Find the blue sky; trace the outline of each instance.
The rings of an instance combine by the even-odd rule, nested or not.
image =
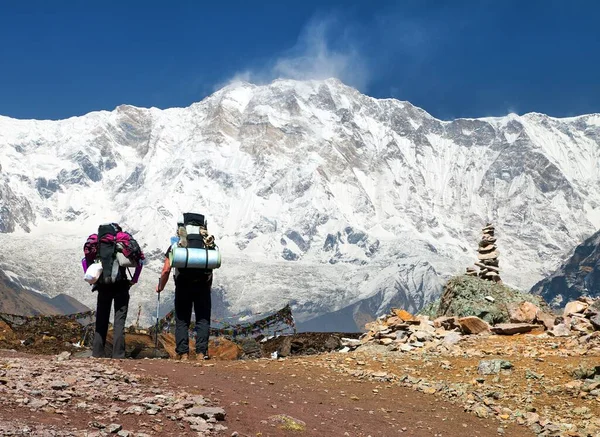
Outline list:
[[[120,104],[162,108],[190,105],[236,78],[263,84],[279,76],[303,79],[335,77],[369,95],[407,100],[440,118],[489,116],[536,111],[556,116],[569,116],[600,111],[600,1],[500,1],[312,1],[122,1],[58,1],[0,0],[0,114],[19,118],[58,119],[102,109],[110,110]]]

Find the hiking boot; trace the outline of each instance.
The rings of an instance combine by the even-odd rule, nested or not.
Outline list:
[[[210,359],[210,355],[209,357],[208,352],[198,352],[196,355],[196,360],[200,361],[204,360],[208,360]]]
[[[184,361],[189,361],[189,355],[188,353],[184,353],[182,354],[177,354],[177,360]]]

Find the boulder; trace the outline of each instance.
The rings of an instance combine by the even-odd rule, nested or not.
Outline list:
[[[517,304],[512,304],[508,306],[508,310],[510,322],[515,323],[531,323],[535,320],[538,313],[540,311],[538,306],[530,302],[526,301],[523,301]]]
[[[238,343],[242,349],[243,353],[242,357],[246,359],[251,358],[261,358],[262,354],[260,344],[256,339],[251,337],[246,338],[242,338],[238,339]]]
[[[567,304],[564,309],[563,316],[566,317],[573,314],[579,314],[584,312],[589,306],[588,304],[580,301],[574,301],[567,303]]]
[[[552,330],[547,333],[549,334],[556,337],[566,337],[571,335],[571,332],[567,325],[563,324],[565,323],[561,323],[559,324],[554,326]]]
[[[241,346],[223,337],[219,337],[211,339],[210,338],[208,352],[210,357],[215,359],[222,360],[236,360],[241,358],[244,352]]]
[[[539,311],[536,316],[534,322],[543,325],[547,330],[551,330],[555,327],[556,316],[553,315],[546,312]]]
[[[595,329],[592,323],[587,318],[581,317],[575,317],[575,315],[571,319],[570,325],[570,329],[580,332],[584,332],[586,333],[593,332]]]
[[[540,330],[540,326],[535,324],[521,323],[504,323],[493,326],[491,329],[492,332],[499,335],[512,335],[526,333],[536,330]]]
[[[163,342],[159,339],[158,348],[156,347],[155,337],[148,334],[125,332],[125,354],[126,358],[138,359],[149,358],[169,358],[170,354]],[[111,328],[107,334],[105,348],[105,352],[107,356],[111,356],[113,347],[113,331]],[[173,338],[173,345],[175,343]]]
[[[458,319],[458,323],[462,332],[466,334],[478,334],[486,332],[490,332],[490,325],[486,322],[478,317],[472,316],[469,316]]]
[[[430,315],[432,319],[443,316],[450,317],[454,316],[458,318],[469,316],[476,316],[492,325],[499,323],[507,323],[511,321],[508,307],[518,305],[524,302],[529,302],[543,311],[550,311],[546,303],[539,297],[513,289],[508,286],[479,278],[462,275],[450,279],[446,285],[438,303],[431,304],[421,312]]]

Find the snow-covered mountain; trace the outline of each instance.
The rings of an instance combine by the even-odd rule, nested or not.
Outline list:
[[[489,220],[496,226],[503,281],[526,290],[559,265],[561,257],[600,227],[600,114],[558,119],[535,113],[519,116],[441,121],[407,102],[368,97],[334,79],[323,81],[278,80],[264,87],[237,82],[186,108],[146,109],[128,106],[58,121],[16,120],[0,116],[0,266],[18,275],[22,283],[51,295],[65,291],[87,305],[94,305],[95,296],[83,280],[79,262],[83,241],[103,221],[117,221],[132,231],[152,260],[142,275],[142,283],[132,289],[132,309],[143,303],[143,319],[150,323],[156,304],[154,289],[161,260],[180,213],[192,210],[206,214],[223,253],[223,265],[215,274],[215,286],[230,314],[271,311],[291,302],[299,322],[352,306],[356,318],[382,313],[391,304],[415,310],[439,294],[446,277],[462,272],[475,261],[480,228]]]

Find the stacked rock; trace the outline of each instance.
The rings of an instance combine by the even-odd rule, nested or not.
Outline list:
[[[499,252],[496,245],[496,238],[494,235],[495,228],[491,223],[487,223],[485,227],[482,230],[482,237],[478,249],[478,261],[474,264],[481,269],[477,273],[478,276],[484,279],[496,282],[501,282],[499,264]],[[467,274],[471,273],[469,270]]]
[[[467,267],[466,270],[466,275],[469,276],[478,276],[478,272],[476,268],[472,267]]]

